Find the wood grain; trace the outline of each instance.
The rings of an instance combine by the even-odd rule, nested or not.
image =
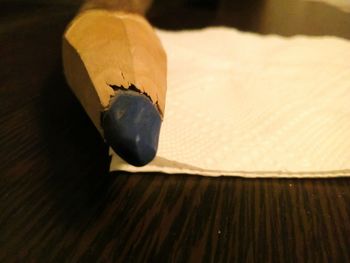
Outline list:
[[[314,180],[250,180],[238,178],[205,178],[181,175],[108,173],[109,158],[107,149],[94,127],[69,89],[63,77],[60,53],[61,37],[66,24],[73,16],[78,6],[46,4],[19,5],[8,2],[0,11],[0,84],[0,262],[350,262],[350,179]],[[207,9],[202,9],[198,26],[211,19]],[[156,13],[162,7],[156,6],[152,10],[154,20],[158,19]],[[176,26],[174,21],[168,20],[165,24]]]

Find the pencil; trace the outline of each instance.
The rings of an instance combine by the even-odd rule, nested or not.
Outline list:
[[[157,150],[161,124],[164,115],[166,88],[167,63],[165,52],[155,32],[143,15],[146,8],[134,4],[135,1],[116,1],[112,4],[108,1],[93,1],[86,4],[66,28],[63,38],[62,52],[64,72],[69,85],[90,118],[104,139],[120,157],[130,164],[137,166],[142,166],[148,163],[155,157]]]

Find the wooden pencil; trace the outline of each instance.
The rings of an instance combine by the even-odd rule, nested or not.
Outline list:
[[[136,166],[141,166],[150,162],[156,155],[161,124],[164,115],[166,88],[166,81],[167,67],[166,54],[153,28],[145,18],[144,15],[151,1],[98,1],[94,0],[86,3],[67,27],[63,37],[63,60],[64,72],[68,83],[92,121],[103,137],[116,153],[126,161]]]

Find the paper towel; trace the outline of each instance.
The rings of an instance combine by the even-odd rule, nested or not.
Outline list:
[[[168,54],[168,88],[166,102],[165,116],[162,126],[157,157],[149,165],[139,168],[127,164],[111,151],[112,159],[110,170],[121,170],[133,172],[156,172],[193,174],[213,176],[230,175],[249,177],[329,177],[350,175],[350,42],[336,37],[317,37],[297,36],[288,38],[277,36],[264,36],[251,33],[243,33],[231,28],[216,27],[200,30],[173,32],[157,31]]]

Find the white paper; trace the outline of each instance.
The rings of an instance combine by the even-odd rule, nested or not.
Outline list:
[[[110,169],[134,172],[155,172],[195,174],[212,176],[225,175],[252,177],[329,177],[350,175],[350,41],[334,37],[312,37],[300,36],[288,38],[277,36],[265,36],[249,33],[243,33],[231,28],[220,27],[201,30],[175,32],[157,31],[168,54],[168,87],[164,120],[162,126],[158,151],[156,159],[145,167],[138,168],[127,164],[111,151],[113,155]]]

